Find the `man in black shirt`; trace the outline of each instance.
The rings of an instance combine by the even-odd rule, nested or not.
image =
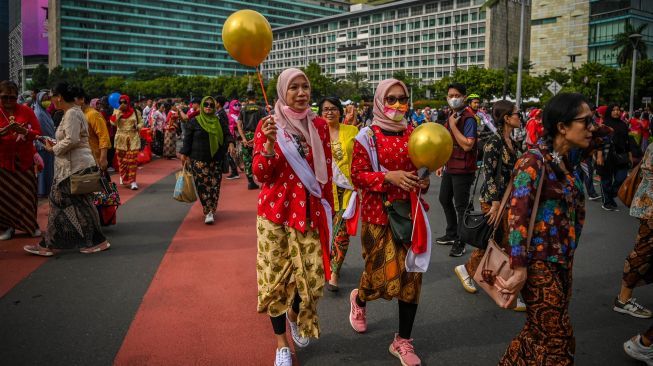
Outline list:
[[[242,156],[245,166],[245,172],[248,179],[248,189],[253,190],[260,188],[254,181],[252,171],[252,164],[254,141],[254,134],[260,120],[266,116],[265,109],[257,104],[256,98],[256,94],[253,90],[247,92],[248,102],[242,106],[237,125],[239,134],[242,140]]]

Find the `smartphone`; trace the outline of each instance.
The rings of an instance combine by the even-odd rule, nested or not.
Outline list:
[[[51,145],[55,145],[57,142],[57,140],[53,138],[46,136],[39,136],[36,138],[44,144],[47,142],[45,141],[49,141]]]

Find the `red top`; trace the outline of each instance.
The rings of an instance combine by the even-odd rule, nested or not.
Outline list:
[[[640,135],[642,134],[642,125],[640,119],[634,117],[629,120],[630,130],[630,131]]]
[[[41,130],[39,122],[35,114],[31,108],[17,103],[14,112],[15,122],[26,128],[28,132],[26,136],[18,135],[12,131],[5,135],[0,137],[0,168],[15,172],[16,166],[16,161],[18,161],[20,171],[26,171],[32,167],[34,163],[34,155],[36,152],[33,142],[37,136],[41,135]],[[10,113],[0,107],[0,129],[9,125]]]
[[[527,143],[529,148],[534,147],[538,145],[538,140],[543,136],[544,132],[543,124],[539,121],[533,118],[528,120],[526,125],[527,137]]]
[[[640,122],[641,122],[642,132],[642,137],[644,140],[648,140],[650,136],[650,121],[647,119],[641,119]]]
[[[259,123],[255,132],[252,170],[258,181],[262,183],[262,189],[259,195],[257,214],[277,224],[291,227],[304,233],[308,227],[314,229],[318,227],[318,218],[321,205],[320,201],[311,195],[304,186],[282,153],[277,142],[274,146],[276,156],[272,158],[265,157],[260,153],[264,151],[264,145],[267,139],[261,131],[262,123]],[[326,199],[333,208],[331,154],[329,128],[325,121],[318,117],[313,122],[318,131],[323,144],[328,174],[328,181],[325,185],[321,185],[322,198]],[[312,148],[309,146],[306,158],[309,165],[314,168],[313,163]],[[310,211],[310,221],[307,218]]]
[[[355,140],[351,172],[353,184],[362,191],[362,197],[361,216],[364,222],[379,225],[388,225],[388,219],[382,203],[382,193],[386,191],[388,201],[392,202],[396,200],[410,200],[410,193],[384,181],[385,173],[374,171],[367,151],[359,142]],[[408,155],[408,140],[414,128],[409,125],[402,136],[387,136],[382,133],[380,127],[376,126],[370,127],[375,131],[379,164],[389,171],[402,170],[412,172],[417,170]]]

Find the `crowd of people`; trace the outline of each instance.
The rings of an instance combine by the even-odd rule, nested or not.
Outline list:
[[[95,253],[110,248],[90,194],[75,194],[72,183],[77,175],[116,171],[121,185],[136,191],[138,166],[144,150],[163,159],[177,159],[192,174],[206,224],[215,224],[222,179],[238,179],[245,172],[248,190],[258,190],[257,243],[258,312],[269,315],[277,344],[275,366],[293,365],[285,327],[288,323],[294,345],[304,347],[321,335],[317,307],[324,290],[339,292],[338,280],[351,238],[360,232],[364,265],[358,285],[350,292],[348,322],[357,333],[367,332],[367,302],[381,299],[398,301],[398,329],[389,341],[389,350],[404,366],[421,364],[411,337],[432,244],[422,246],[404,238],[395,224],[402,210],[427,206],[419,194],[429,191],[431,179],[420,173],[408,156],[408,141],[415,128],[426,123],[441,123],[450,134],[454,146],[450,160],[434,173],[440,180],[437,196],[446,225],[434,243],[450,246],[450,257],[464,257],[468,244],[460,236],[465,214],[478,204],[492,227],[497,244],[508,254],[514,275],[507,280],[497,276],[495,286],[508,300],[503,307],[526,312],[526,323],[499,361],[499,365],[570,365],[574,363],[575,340],[569,314],[574,256],[585,220],[585,200],[601,200],[603,210],[618,211],[616,196],[630,169],[639,165],[642,181],[635,193],[629,213],[641,222],[634,247],[625,262],[621,290],[614,300],[613,310],[639,318],[653,318],[653,313],[633,298],[634,288],[653,281],[653,191],[653,155],[650,111],[637,111],[630,117],[619,105],[593,106],[579,93],[560,93],[543,107],[521,110],[514,102],[503,100],[488,104],[461,84],[451,83],[446,90],[447,107],[440,109],[411,109],[409,90],[403,82],[392,78],[379,82],[372,102],[356,105],[330,96],[312,105],[310,80],[300,69],[287,69],[278,77],[276,102],[267,107],[258,102],[255,91],[231,100],[219,95],[185,101],[169,99],[131,101],[129,95],[121,95],[115,109],[106,97],[90,99],[82,89],[62,82],[48,91],[35,92],[31,105],[19,102],[17,85],[7,81],[0,82],[0,201],[0,240],[10,240],[18,231],[42,240],[24,248],[29,253],[48,257],[63,249],[77,249],[82,253]],[[474,275],[487,252],[477,247],[465,262],[452,268],[466,293],[478,293]],[[653,362],[653,327],[623,344],[626,352],[636,359]],[[36,221],[37,197],[49,197],[48,227],[42,234]]]

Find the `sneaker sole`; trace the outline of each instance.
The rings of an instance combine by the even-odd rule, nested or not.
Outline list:
[[[390,344],[389,349],[389,353],[400,360],[402,366],[409,366],[409,365],[405,363],[398,352],[396,352],[392,346],[392,344]]]
[[[54,255],[54,253],[52,252],[41,251],[35,250],[33,250],[23,249],[27,252],[32,254],[46,257],[50,257]]]
[[[648,319],[653,317],[653,316],[649,315],[650,316],[636,314],[627,310],[620,308],[616,306],[613,306],[613,311],[623,314],[629,315],[637,318],[644,319]]]
[[[449,256],[452,257],[462,257],[467,252],[463,251],[462,253],[451,253],[450,251]]]
[[[91,254],[103,251],[108,249],[112,246],[107,241],[106,246],[102,246],[94,249],[92,250],[80,251],[80,253],[85,254]]]
[[[457,276],[466,292],[473,294],[477,293],[477,289],[476,288],[468,287],[462,276],[463,275],[459,272],[457,266],[454,270]]]
[[[298,347],[300,348],[304,348],[308,346],[310,343],[310,339],[304,344],[303,345],[296,340],[294,335],[293,334],[292,330],[292,326],[289,325],[291,329],[290,331],[291,333],[291,338],[293,339],[293,343]],[[286,318],[289,323],[291,322],[286,312]]]
[[[436,244],[441,245],[451,245],[455,242],[454,240],[450,241],[441,241],[435,240]]]
[[[240,176],[236,176],[238,177],[226,177],[227,181],[228,180],[240,179]]]

